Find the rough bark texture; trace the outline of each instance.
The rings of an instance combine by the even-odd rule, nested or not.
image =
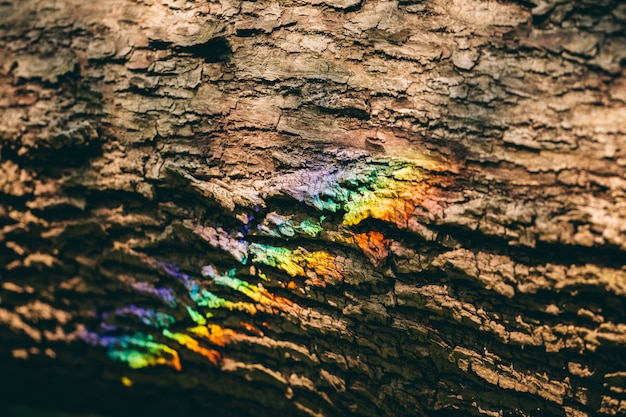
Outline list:
[[[620,1],[355,0],[249,1],[16,0],[0,3],[0,337],[4,383],[17,394],[39,387],[58,394],[71,385],[98,407],[121,411],[123,401],[135,401],[144,412],[335,416],[463,415],[570,416],[614,415],[626,413],[626,270],[623,263],[626,250],[626,5]],[[67,403],[79,401],[66,392]]]

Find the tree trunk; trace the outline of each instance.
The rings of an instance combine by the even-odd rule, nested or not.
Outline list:
[[[107,2],[14,0],[0,4],[0,322],[3,394],[19,401],[62,402],[64,406],[105,412],[162,415],[197,413],[264,416],[434,416],[445,415],[588,416],[626,413],[626,267],[626,5],[620,1],[363,0],[259,1],[111,0]]]

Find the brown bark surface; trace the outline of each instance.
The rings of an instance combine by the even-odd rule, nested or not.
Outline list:
[[[68,405],[81,401],[62,390],[70,386],[98,407],[119,413],[125,401],[134,401],[135,413],[182,412],[288,416],[412,416],[462,415],[569,416],[617,415],[626,413],[626,139],[626,4],[620,1],[356,0],[247,1],[17,0],[0,3],[0,363],[8,372],[3,381],[18,396],[34,390],[62,395]]]

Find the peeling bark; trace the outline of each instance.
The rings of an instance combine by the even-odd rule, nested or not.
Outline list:
[[[26,0],[0,3],[0,323],[2,367],[15,376],[4,381],[8,395],[61,396],[66,404],[116,412],[133,406],[137,414],[212,411],[219,414],[331,416],[464,415],[568,416],[619,415],[626,411],[625,381],[626,209],[626,6],[619,1],[330,1],[50,1]],[[61,394],[70,387],[84,399]]]

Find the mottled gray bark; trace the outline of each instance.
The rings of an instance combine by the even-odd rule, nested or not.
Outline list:
[[[626,327],[624,311],[626,288],[626,5],[618,1],[498,1],[476,0],[378,1],[363,0],[257,1],[110,0],[106,2],[24,0],[0,3],[0,303],[1,365],[13,375],[2,379],[14,392],[79,390],[95,409],[123,410],[128,400],[141,412],[335,416],[462,415],[570,416],[617,415],[626,412]],[[67,406],[79,401],[66,393]]]

